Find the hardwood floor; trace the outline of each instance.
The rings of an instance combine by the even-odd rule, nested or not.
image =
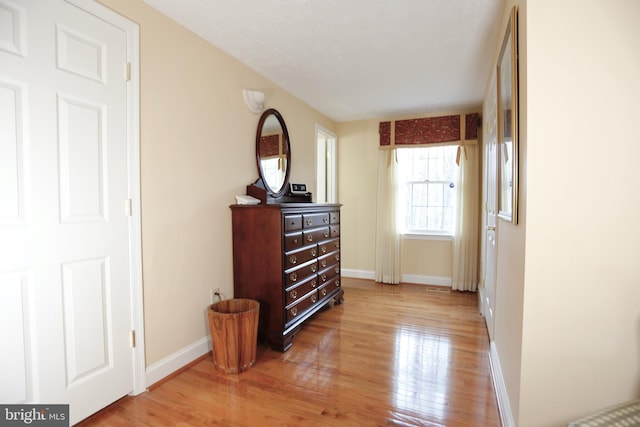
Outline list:
[[[226,374],[215,371],[210,354],[175,376],[137,397],[126,397],[83,422],[80,426],[170,426],[425,426],[500,426],[496,400],[491,378],[488,353],[489,345],[484,319],[478,314],[477,294],[455,292],[442,288],[403,284],[396,286],[377,284],[371,281],[343,278],[345,303],[320,312],[294,337],[292,349],[285,353],[274,352],[262,344],[258,346],[255,366],[240,374]]]

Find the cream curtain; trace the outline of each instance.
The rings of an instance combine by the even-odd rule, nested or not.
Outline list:
[[[385,149],[379,149],[378,179],[378,193],[376,223],[375,280],[382,283],[396,284],[400,283],[401,274],[400,269],[400,237],[397,222],[398,211],[397,206],[397,163],[395,157],[395,150]]]
[[[453,244],[453,262],[452,289],[463,291],[476,291],[478,283],[478,256],[479,180],[479,153],[478,144],[471,144],[461,147],[459,174],[458,173],[456,223]]]

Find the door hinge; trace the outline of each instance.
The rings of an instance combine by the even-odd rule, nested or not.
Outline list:
[[[125,68],[125,77],[126,81],[130,81],[131,77],[131,63],[127,62]]]
[[[132,210],[133,208],[132,203],[132,199],[126,199],[125,202],[125,216],[132,216]]]
[[[136,339],[135,330],[131,330],[130,333],[130,344],[131,348],[135,348],[136,346]]]

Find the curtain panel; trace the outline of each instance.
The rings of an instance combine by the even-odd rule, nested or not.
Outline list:
[[[480,180],[479,151],[478,143],[471,145],[466,145],[460,150],[458,176],[456,222],[453,243],[453,254],[452,289],[463,291],[476,291],[478,283],[478,252],[479,230],[479,201],[480,193],[479,184]]]
[[[400,283],[401,275],[400,269],[401,259],[400,253],[401,239],[397,224],[398,205],[397,200],[397,164],[395,156],[395,150],[381,149],[379,153],[378,172],[378,193],[376,223],[375,273],[375,281],[383,283],[394,284]]]

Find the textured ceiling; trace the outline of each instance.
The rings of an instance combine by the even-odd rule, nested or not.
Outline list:
[[[339,122],[480,106],[493,61],[504,0],[143,0],[148,4],[183,25],[332,119]]]

